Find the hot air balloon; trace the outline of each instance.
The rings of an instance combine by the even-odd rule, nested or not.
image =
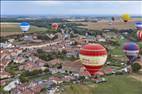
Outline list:
[[[80,49],[80,55],[79,55],[81,63],[84,65],[87,70],[91,75],[95,75],[98,70],[103,66],[107,59],[107,51],[102,45],[98,44],[88,44],[84,46]]]
[[[57,23],[52,23],[52,28],[53,30],[57,30],[59,26]]]
[[[128,22],[130,20],[130,16],[127,14],[123,14],[121,17],[124,22]]]
[[[125,43],[123,47],[123,52],[125,53],[129,60],[129,62],[133,62],[137,57],[139,53],[139,47],[136,43],[132,42],[127,42],[129,43]]]
[[[136,22],[136,24],[135,25],[138,30],[142,30],[142,22]]]
[[[115,17],[110,18],[113,20],[111,21],[115,21]]]
[[[21,22],[20,27],[22,32],[27,32],[30,28],[30,24],[27,22]]]
[[[142,30],[138,30],[137,33],[137,38],[142,41]]]

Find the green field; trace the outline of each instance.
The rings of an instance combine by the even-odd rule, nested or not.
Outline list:
[[[21,30],[18,23],[7,23],[5,24],[1,23],[1,32],[17,32],[21,31]],[[40,31],[44,31],[48,29],[40,27],[32,26],[31,27],[29,31],[30,32]]]
[[[13,35],[22,34],[21,31],[21,30],[18,23],[2,23],[0,24],[1,26],[1,36],[6,36]],[[28,32],[26,33],[37,32],[41,32],[49,30],[48,29],[43,27],[31,26]]]
[[[84,85],[73,84],[69,86],[65,86],[63,93],[60,94],[142,94],[142,82],[139,81],[129,77],[130,76],[125,75],[117,76],[113,75],[115,76],[111,76],[107,77],[107,82],[105,83],[95,84],[95,83]]]
[[[22,30],[18,27],[14,27],[16,28],[1,28],[1,32],[20,32]],[[48,29],[39,27],[33,26],[32,25],[29,31],[30,32],[45,31]]]

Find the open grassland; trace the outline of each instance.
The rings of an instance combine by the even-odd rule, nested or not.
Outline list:
[[[82,28],[92,29],[90,30],[95,30],[110,29],[115,29],[120,30],[124,29],[122,30],[129,29],[136,29],[135,26],[135,22],[140,21],[142,21],[142,19],[133,19],[128,22],[124,22],[121,20],[117,20],[113,22],[111,22],[108,20],[104,20],[96,22],[69,22],[71,23],[82,24],[86,26],[78,26]]]
[[[11,35],[22,34],[21,30],[19,26],[19,23],[0,23],[1,29],[1,36],[6,36]],[[29,32],[26,33],[36,32],[40,32],[45,31],[48,29],[39,27],[33,26],[32,25],[29,31]]]
[[[142,82],[126,75],[114,76],[116,75],[107,77],[107,81],[108,80],[106,83],[96,84],[95,83],[93,84],[81,85],[73,84],[69,86],[65,86],[64,90],[65,88],[65,91],[61,94],[142,94]]]

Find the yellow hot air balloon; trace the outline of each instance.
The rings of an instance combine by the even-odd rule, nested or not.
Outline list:
[[[130,20],[130,16],[127,14],[123,14],[121,17],[124,22],[128,22]]]

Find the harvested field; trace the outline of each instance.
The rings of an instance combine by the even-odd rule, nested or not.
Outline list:
[[[86,26],[78,26],[82,28],[92,29],[90,30],[95,30],[110,29],[114,29],[112,28],[119,30],[132,29],[136,29],[135,26],[135,22],[138,21],[142,21],[142,19],[136,19],[132,20],[128,22],[124,22],[121,20],[117,20],[113,22],[111,22],[108,20],[104,20],[96,22],[69,22],[71,23],[82,24]]]
[[[6,36],[13,35],[22,34],[21,30],[19,26],[19,23],[10,23],[6,22],[8,23],[0,23],[1,29],[1,36]],[[29,32],[26,33],[37,32],[46,31],[47,29],[48,28],[44,28],[33,26],[32,25],[29,31]]]

